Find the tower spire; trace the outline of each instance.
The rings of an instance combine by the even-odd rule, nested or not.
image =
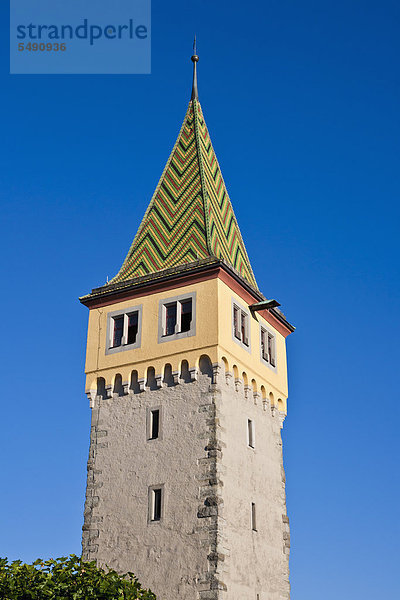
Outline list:
[[[192,89],[191,100],[198,99],[197,75],[197,64],[196,64],[199,60],[197,53],[196,36],[194,37],[193,50],[193,54],[191,58],[191,59],[193,63],[193,78]]]
[[[189,263],[203,259],[223,260],[233,267],[248,284],[257,290],[257,285],[233,209],[210,138],[198,97],[196,70],[198,58],[195,38],[193,48],[193,83],[191,99],[178,137],[157,187],[119,273],[111,280],[113,284]]]

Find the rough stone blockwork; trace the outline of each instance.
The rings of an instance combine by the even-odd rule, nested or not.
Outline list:
[[[288,562],[290,545],[289,524],[286,510],[280,415],[267,401],[261,402],[217,364],[210,372],[192,373],[192,382],[176,378],[165,387],[134,393],[125,386],[119,394],[106,398],[98,396],[92,401],[92,419],[83,538],[83,557],[121,572],[133,570],[142,583],[156,592],[158,600],[255,600],[257,592],[261,600],[287,600],[290,596]],[[158,522],[148,522],[149,486],[162,486],[164,495],[162,519]],[[147,440],[149,408],[161,409],[160,439]],[[254,419],[256,442],[254,451],[246,445],[247,418]],[[251,531],[250,510],[252,501],[256,503],[258,531]]]
[[[102,520],[101,516],[93,514],[94,510],[98,505],[100,499],[97,491],[102,487],[101,477],[102,471],[96,468],[96,455],[98,450],[107,447],[107,442],[101,440],[107,436],[107,431],[99,429],[99,419],[100,397],[97,397],[92,408],[92,415],[89,456],[87,466],[87,484],[84,514],[84,519],[82,543],[84,560],[95,560],[99,547],[97,542],[99,535],[99,524]]]
[[[199,581],[199,597],[203,600],[218,600],[221,591],[226,591],[227,587],[223,580],[223,566],[226,555],[225,541],[223,537],[223,484],[222,453],[224,444],[221,439],[220,410],[220,390],[216,384],[212,384],[207,392],[203,392],[204,403],[200,405],[199,410],[205,412],[208,438],[206,448],[207,456],[198,461],[201,468],[200,480],[201,484],[199,492],[201,503],[198,508],[197,516],[206,522],[200,526],[206,534],[205,545],[208,549],[207,559],[208,563],[208,570],[200,574]],[[214,366],[213,380],[217,380],[218,367]]]

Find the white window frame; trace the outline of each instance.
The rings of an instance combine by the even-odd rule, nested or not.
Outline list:
[[[193,336],[196,334],[196,292],[191,292],[181,295],[160,300],[159,307],[158,341],[160,344],[165,342]],[[181,327],[181,305],[190,299],[192,303],[192,316],[190,328],[188,331],[180,331]],[[175,333],[173,334],[166,335],[166,323],[167,305],[177,304],[177,320],[175,328]]]
[[[141,344],[142,316],[142,305],[139,305],[107,313],[106,345],[105,355],[106,355],[128,350],[139,348]],[[128,334],[128,328],[129,316],[136,312],[138,315],[138,329],[135,343],[127,344]],[[123,332],[120,346],[113,347],[114,325],[114,320],[119,317],[124,317]]]
[[[232,298],[232,312],[231,316],[232,328],[232,339],[243,348],[250,352],[251,352],[250,335],[250,314],[249,310],[239,303],[236,299]],[[246,318],[245,319],[245,330],[244,341],[242,334],[240,326],[240,338],[236,335],[237,331],[235,329],[235,312],[238,311],[240,318],[240,325],[242,317]]]
[[[268,327],[263,324],[260,324],[260,354],[261,362],[269,367],[275,371],[277,370],[277,363],[276,340],[276,334],[271,331]],[[272,361],[268,351],[268,338],[272,339],[272,346],[273,352]],[[263,356],[263,335],[267,336],[266,337],[266,357]]]

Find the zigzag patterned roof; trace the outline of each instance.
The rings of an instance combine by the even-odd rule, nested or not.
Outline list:
[[[210,256],[224,259],[236,269],[251,285],[257,289],[256,283],[243,241],[212,145],[199,102],[197,97],[192,97],[179,135],[157,187],[126,258],[119,272],[110,283],[115,283]]]

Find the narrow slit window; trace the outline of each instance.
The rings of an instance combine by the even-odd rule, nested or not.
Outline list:
[[[156,439],[159,437],[160,419],[160,409],[150,410],[150,439]]]
[[[252,420],[250,419],[249,418],[247,422],[248,436],[248,446],[252,448],[254,448],[254,424]]]
[[[187,300],[180,303],[181,307],[181,332],[185,332],[190,331],[192,318],[192,299]]]
[[[152,512],[151,517],[151,521],[158,521],[161,519],[162,505],[162,490],[163,489],[159,488],[157,489],[153,489],[152,492],[152,504],[151,508]]]
[[[114,347],[118,347],[122,345],[123,332],[124,328],[124,316],[119,316],[121,317],[115,317],[113,320],[113,341],[112,346]]]
[[[257,531],[256,522],[256,507],[255,503],[252,503],[251,506],[251,523],[252,529],[253,531]]]

